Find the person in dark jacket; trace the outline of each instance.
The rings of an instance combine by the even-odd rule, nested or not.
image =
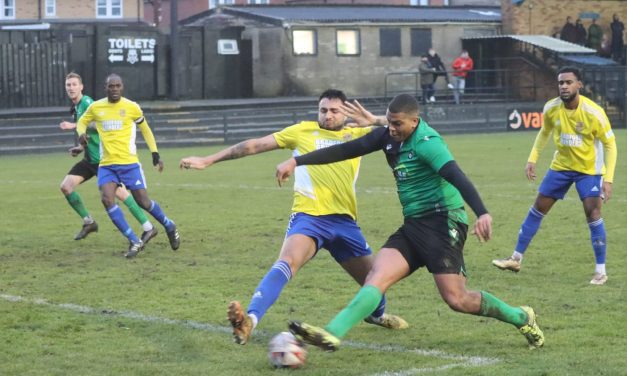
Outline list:
[[[611,51],[612,59],[618,62],[622,62],[623,56],[624,43],[623,38],[624,29],[625,29],[624,25],[619,19],[618,14],[613,14],[613,21],[610,25],[611,33],[612,36],[611,41]]]
[[[585,46],[587,38],[587,32],[585,28],[582,23],[581,19],[577,19],[575,24],[576,34],[575,32],[576,38],[575,43],[580,45]]]
[[[566,22],[562,29],[560,34],[560,38],[565,41],[573,43],[576,43],[577,34],[576,33],[576,28],[574,24],[572,23],[572,19],[569,15],[566,20]]]
[[[432,67],[436,69],[437,72],[434,76],[434,86],[437,78],[441,76],[444,77],[448,88],[453,89],[453,85],[450,83],[447,71],[440,57],[434,49],[430,48],[428,51],[428,55],[427,57],[429,62]]]
[[[419,66],[420,77],[420,81],[422,92],[422,103],[425,104],[431,102],[435,102],[434,94],[435,94],[434,84],[436,76],[436,69],[429,62],[427,55],[423,55],[421,58],[421,62]]]

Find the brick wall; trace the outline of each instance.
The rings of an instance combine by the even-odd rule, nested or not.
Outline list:
[[[15,1],[15,19],[37,19],[39,15],[38,8],[38,0],[25,0],[21,1]]]
[[[16,0],[15,19],[23,21],[36,21],[42,19],[48,21],[61,20],[59,21],[76,20],[96,19],[96,0],[57,0],[56,5],[56,17],[46,17],[44,7],[46,2],[38,0]],[[143,19],[143,0],[123,0],[122,19],[129,20],[135,20],[138,18]],[[38,8],[41,3],[41,12]]]
[[[627,20],[627,1],[621,0],[526,0],[519,6],[514,5],[511,0],[501,0],[503,34],[520,34],[553,35],[560,32],[566,21],[566,16],[571,16],[574,23],[581,13],[592,12],[600,14],[597,24],[603,28],[605,33],[609,34],[609,25],[612,21],[612,14],[617,13],[624,24]],[[591,19],[582,19],[584,25],[587,29],[591,23]]]

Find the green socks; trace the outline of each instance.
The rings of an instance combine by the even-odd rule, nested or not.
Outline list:
[[[132,214],[144,228],[145,231],[151,230],[152,226],[146,215],[134,199],[132,195],[128,195],[130,196],[124,201],[124,203]],[[65,196],[67,200],[70,205],[83,219],[87,218],[91,218],[88,211],[85,207],[79,194],[75,191],[69,195]]]
[[[361,288],[357,294],[347,307],[346,307],[324,328],[330,333],[339,338],[344,337],[351,328],[359,322],[371,314],[376,309],[382,298],[382,294],[379,289],[371,285],[366,285]]]
[[[527,323],[528,317],[526,313],[519,307],[512,307],[489,293],[484,291],[480,291],[481,297],[481,310],[477,315],[495,318],[501,321],[512,324],[518,328],[522,327]]]
[[[80,196],[76,191],[75,193],[75,191],[70,194],[66,196],[65,195],[66,199],[70,205],[76,212],[76,213],[80,215],[82,219],[90,217],[90,216],[87,210],[84,205]]]
[[[142,210],[134,199],[132,195],[129,195],[127,199],[123,202],[128,208],[131,213],[143,227],[147,222],[150,224],[147,217],[143,210]],[[150,225],[148,230],[153,227]],[[144,228],[145,232],[148,229]]]
[[[371,285],[365,285],[359,291],[350,304],[341,311],[324,329],[338,338],[344,337],[353,326],[368,316],[374,311],[381,300],[382,294],[379,289]],[[527,314],[519,307],[512,307],[494,296],[485,291],[481,291],[481,307],[478,315],[495,318],[501,321],[509,323],[519,328],[525,325],[528,319]]]

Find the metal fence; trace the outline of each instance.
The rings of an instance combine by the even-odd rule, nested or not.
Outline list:
[[[614,67],[602,67],[597,68],[591,67],[586,67],[583,71],[584,92],[604,108],[608,111],[608,116],[614,120],[612,127],[627,127],[627,67],[623,66],[616,66]]]
[[[475,101],[488,100],[515,101],[523,99],[528,100],[537,100],[537,72],[532,70],[523,71],[510,69],[481,69],[471,71],[466,79],[466,86],[463,94],[471,96]],[[412,94],[417,97],[422,97],[423,91],[420,85],[420,72],[416,71],[389,72],[385,76],[385,97],[389,98],[402,93]],[[444,98],[452,100],[453,89],[447,88],[435,89],[435,97]],[[527,80],[520,80],[521,75],[527,75]],[[447,75],[452,78],[452,71],[448,71]]]

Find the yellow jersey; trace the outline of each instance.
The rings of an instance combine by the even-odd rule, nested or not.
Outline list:
[[[605,175],[604,180],[612,183],[616,161],[616,142],[610,123],[603,109],[591,100],[579,94],[579,103],[576,109],[570,110],[565,107],[560,97],[550,100],[545,104],[543,112],[543,125],[537,137],[528,160],[533,163],[537,162],[540,153],[546,144],[552,132],[556,150],[550,168],[557,171],[574,171],[591,175]]]
[[[300,212],[316,216],[334,214],[346,214],[355,219],[357,215],[355,185],[358,175],[361,158],[347,160],[325,165],[314,165],[298,166],[295,172],[293,212]],[[295,157],[309,152],[352,140],[367,134],[371,131],[371,127],[360,128],[352,127],[346,127],[337,131],[322,129],[316,121],[305,121],[286,128],[273,134],[276,141],[280,148],[291,149]]]
[[[93,121],[100,137],[100,151],[101,157],[100,162],[101,166],[117,164],[124,165],[138,163],[136,140],[137,126],[141,131],[144,139],[151,152],[158,152],[154,136],[147,123],[140,106],[136,103],[123,97],[118,102],[112,103],[106,98],[93,102],[78,121],[76,130],[79,136],[86,132],[87,126]]]

